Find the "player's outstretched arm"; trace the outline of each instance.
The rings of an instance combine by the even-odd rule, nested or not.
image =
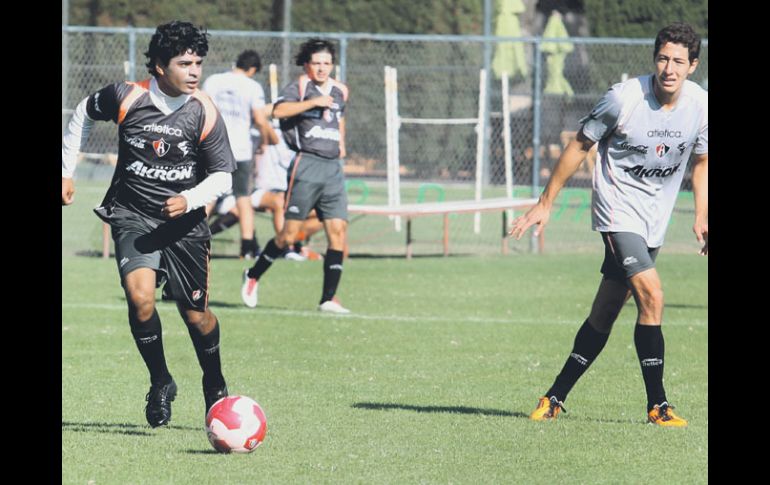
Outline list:
[[[693,230],[699,243],[703,245],[699,252],[700,255],[708,256],[708,153],[695,156],[692,175],[693,190],[695,205],[695,222],[693,226]]]
[[[333,103],[333,97],[326,95],[322,95],[303,101],[285,101],[275,105],[273,111],[273,117],[281,119],[291,117],[317,107],[330,108]]]
[[[583,135],[580,129],[575,139],[571,141],[557,162],[556,166],[537,204],[524,214],[513,221],[509,234],[518,241],[531,226],[536,225],[534,236],[540,236],[549,221],[552,205],[565,183],[575,172],[586,157],[594,142]]]

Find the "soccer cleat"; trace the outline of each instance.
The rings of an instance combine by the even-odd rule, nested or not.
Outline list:
[[[248,277],[248,269],[245,269],[243,275],[243,281],[241,291],[242,300],[247,307],[254,308],[258,305],[258,280]]]
[[[317,260],[323,260],[323,256],[320,254],[305,246],[303,246],[300,251],[300,254],[306,258],[308,260],[314,261]]]
[[[544,396],[540,398],[537,407],[530,415],[530,419],[536,421],[555,420],[561,411],[567,412],[563,406],[563,402],[557,400],[556,396],[552,396],[549,398]]]
[[[205,403],[205,409],[207,415],[208,412],[215,403],[220,399],[228,396],[228,390],[226,384],[221,387],[208,388],[205,386],[203,386],[203,391]]]
[[[335,297],[331,300],[325,301],[319,305],[318,310],[324,312],[340,314],[347,314],[351,313],[349,309],[344,308]]]
[[[162,425],[166,425],[171,419],[171,401],[174,400],[177,393],[177,386],[172,378],[170,382],[164,385],[152,385],[146,396],[147,403],[145,409],[146,419],[150,426],[154,428]]]
[[[674,407],[669,405],[666,401],[659,405],[656,404],[648,413],[648,419],[650,423],[668,427],[687,427],[687,421],[675,415],[673,411]]]
[[[306,260],[307,258],[299,253],[293,250],[288,250],[283,256],[286,260],[302,262]]]

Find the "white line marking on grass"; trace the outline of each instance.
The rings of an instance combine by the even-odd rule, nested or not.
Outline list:
[[[522,324],[573,325],[577,327],[581,323],[576,320],[567,320],[508,318],[504,319],[498,318],[470,316],[443,317],[439,316],[374,315],[359,314],[355,313],[347,315],[331,315],[316,311],[309,311],[269,308],[262,308],[252,309],[244,308],[214,307],[215,313],[232,314],[247,314],[255,316],[266,315],[291,316],[305,318],[349,319],[379,321],[404,322],[458,322],[479,323]],[[126,305],[86,303],[63,303],[61,308],[114,310],[125,311]],[[670,325],[693,326],[701,327],[709,325],[706,321],[693,320],[691,321],[674,323],[666,322]],[[162,304],[158,306],[162,308],[167,305],[171,308],[175,307],[170,304]]]

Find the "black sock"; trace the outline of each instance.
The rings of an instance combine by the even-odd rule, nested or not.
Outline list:
[[[343,268],[343,251],[328,249],[324,261],[324,274],[322,295],[320,303],[323,303],[332,299],[336,292],[341,276]]]
[[[258,253],[258,246],[257,242],[256,237],[249,239],[241,239],[240,255],[243,256],[249,253],[254,256]]]
[[[556,378],[554,383],[546,394],[547,397],[554,396],[560,401],[564,401],[574,385],[600,353],[604,347],[609,337],[609,333],[604,334],[597,331],[591,326],[587,319],[579,330],[575,338],[573,348],[570,356],[565,363],[560,373]]]
[[[642,325],[637,323],[635,327],[634,339],[644,381],[645,385],[648,403],[648,412],[652,409],[655,404],[660,404],[667,401],[663,385],[664,357],[665,346],[661,326],[657,325]]]
[[[238,222],[238,216],[232,213],[228,213],[218,217],[215,221],[210,224],[210,228],[212,235],[219,233],[232,226]]]
[[[156,309],[150,318],[145,322],[141,322],[137,319],[129,311],[129,322],[132,334],[138,349],[150,373],[150,377],[152,385],[161,384],[167,384],[172,378],[167,367],[164,355],[164,351],[162,341],[162,333],[161,322]]]
[[[225,381],[221,371],[221,364],[219,347],[220,339],[219,325],[217,320],[213,329],[208,334],[203,335],[194,327],[188,324],[188,331],[192,341],[201,368],[203,372],[203,385],[208,388],[221,387],[225,385]]]
[[[281,249],[276,245],[274,237],[267,244],[254,265],[248,272],[248,277],[251,278],[259,279],[266,270],[272,265],[273,261],[283,253],[284,249]]]

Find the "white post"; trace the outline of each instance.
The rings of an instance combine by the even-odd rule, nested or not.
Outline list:
[[[513,198],[513,180],[512,157],[512,150],[510,126],[510,115],[511,117],[510,107],[508,73],[504,72],[502,75],[502,93],[503,115],[503,134],[504,146],[505,168],[505,174],[506,194],[508,198]],[[513,221],[513,209],[508,209],[508,221]]]
[[[477,138],[476,163],[476,173],[475,196],[475,201],[480,201],[482,197],[483,168],[483,149],[485,141],[485,135],[486,131],[484,111],[484,102],[486,91],[486,76],[487,74],[485,69],[481,69],[479,81],[479,100],[478,121],[476,125]],[[474,216],[474,234],[480,234],[481,212],[476,212]]]
[[[270,95],[271,103],[275,102],[278,96],[277,66],[273,62],[269,66],[269,75]]]
[[[385,83],[386,117],[387,165],[388,197],[388,205],[395,206],[400,205],[399,162],[399,146],[398,133],[400,123],[398,118],[397,97],[397,73],[396,69],[389,66],[385,66]],[[395,231],[400,232],[401,228],[401,220],[400,216],[390,216],[390,220],[394,220]]]

